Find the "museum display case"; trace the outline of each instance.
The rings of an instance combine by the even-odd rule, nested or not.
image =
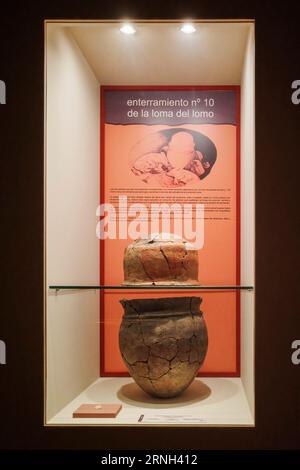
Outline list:
[[[44,323],[45,365],[45,426],[255,426],[254,349],[255,309],[254,254],[255,194],[254,21],[193,21],[194,31],[187,35],[179,21],[133,21],[131,34],[119,21],[51,21],[45,21],[45,300]]]

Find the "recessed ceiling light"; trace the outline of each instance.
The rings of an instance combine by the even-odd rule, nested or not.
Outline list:
[[[182,27],[181,28],[181,32],[185,33],[186,34],[190,34],[195,32],[196,30],[196,28],[190,23],[184,23]]]
[[[125,23],[120,29],[121,32],[128,35],[132,35],[136,33],[136,29],[130,24],[129,23]]]

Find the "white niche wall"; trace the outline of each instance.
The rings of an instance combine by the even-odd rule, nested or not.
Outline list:
[[[99,285],[99,242],[96,236],[96,208],[99,202],[100,186],[99,164],[100,122],[100,85],[241,85],[241,284],[254,285],[254,67],[254,25],[253,21],[196,21],[196,34],[186,35],[180,32],[180,23],[173,21],[136,21],[136,35],[126,36],[119,31],[120,23],[116,21],[82,22],[45,21],[45,331],[45,425],[136,425],[140,413],[190,414],[204,418],[201,426],[254,426],[254,292],[241,292],[241,378],[200,378],[211,390],[210,396],[203,401],[187,403],[146,403],[138,407],[124,399],[120,391],[121,386],[131,382],[130,378],[99,378],[99,290],[50,290],[49,285]],[[72,413],[78,405],[91,402],[121,402],[123,408],[116,419],[72,419]]]

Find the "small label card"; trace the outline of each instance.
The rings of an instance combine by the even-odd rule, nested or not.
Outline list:
[[[123,405],[119,404],[83,404],[73,412],[73,418],[114,418],[120,411]]]
[[[168,415],[158,414],[152,415],[148,414],[144,414],[139,416],[138,422],[145,424],[203,424],[207,423],[207,420],[201,417],[196,417],[192,415]]]

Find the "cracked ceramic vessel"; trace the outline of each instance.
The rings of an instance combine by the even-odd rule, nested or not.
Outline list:
[[[198,253],[192,244],[174,235],[168,234],[156,234],[146,239],[138,239],[126,247],[124,255],[124,284],[129,285],[198,285]]]
[[[175,297],[173,298],[162,298],[121,300],[124,312],[119,334],[119,343],[121,354],[130,374],[141,388],[148,394],[163,398],[175,397],[188,387],[195,377],[204,360],[208,345],[207,329],[202,313],[199,309],[202,299],[198,297]]]

